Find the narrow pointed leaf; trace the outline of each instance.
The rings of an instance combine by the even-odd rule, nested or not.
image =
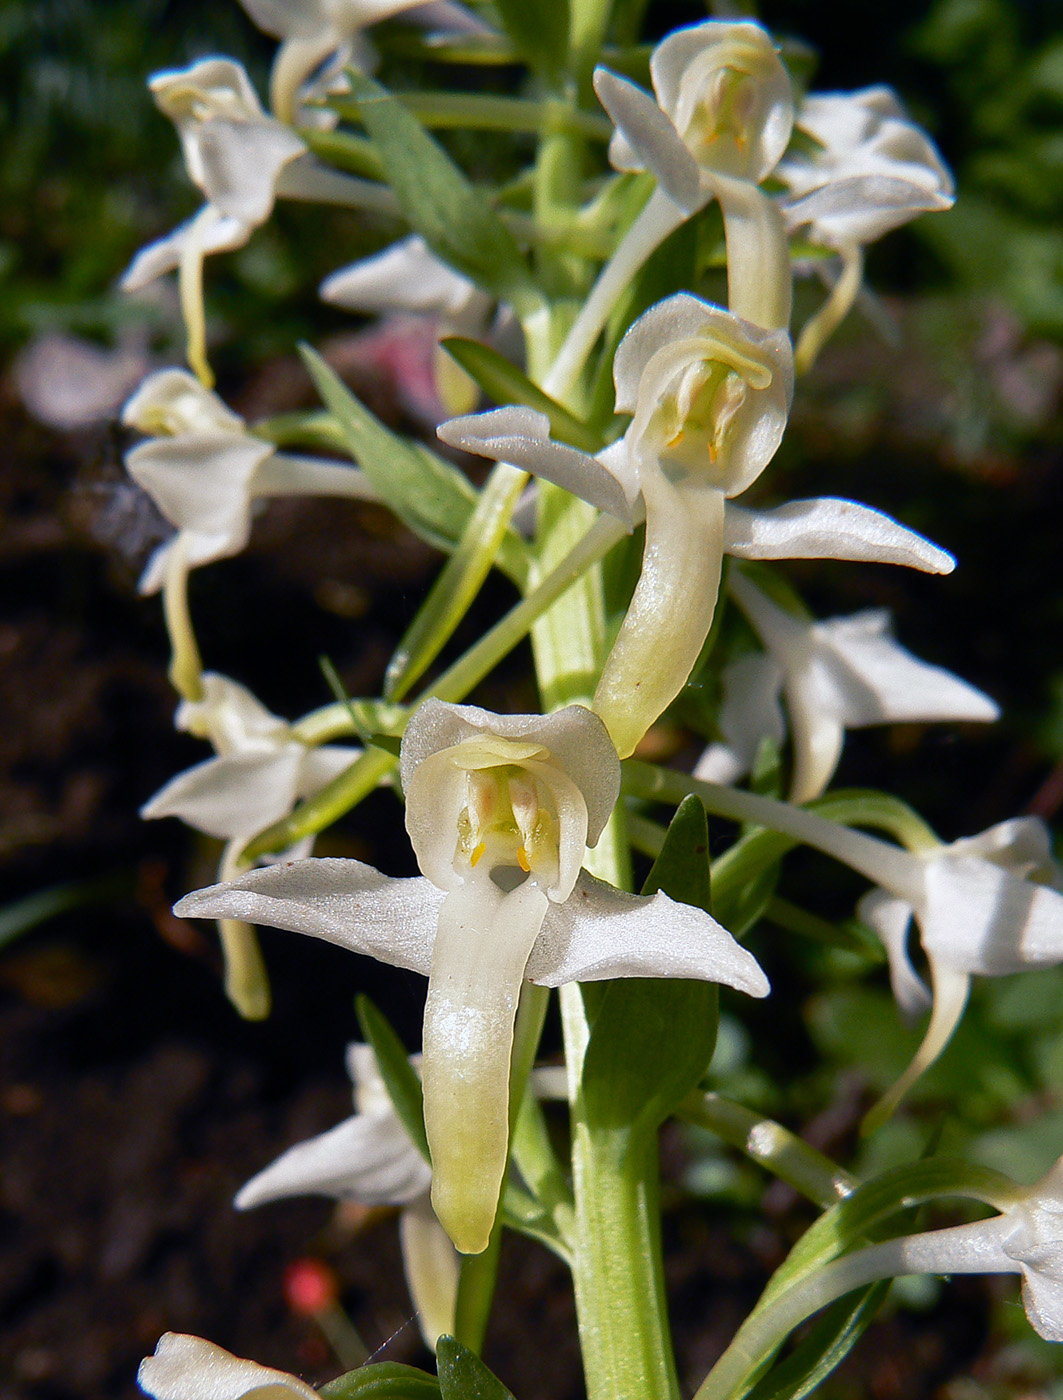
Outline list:
[[[851,1299],[838,1300],[813,1326],[809,1333],[787,1358],[761,1378],[747,1394],[746,1400],[800,1400],[814,1390],[842,1361],[870,1325],[890,1285],[888,1279],[858,1291]]]
[[[552,438],[592,454],[597,453],[605,444],[601,436],[537,386],[519,369],[497,351],[482,342],[458,337],[449,337],[441,341],[442,346],[475,381],[487,396],[500,405],[517,404],[527,406],[546,415],[550,422],[550,434]]]
[[[678,1102],[697,1085],[708,1066],[715,1044],[719,996],[714,983],[679,979],[624,979],[609,982],[598,1006],[585,1059],[583,1086],[588,1119],[600,1126],[636,1123],[655,1128],[671,1113]],[[665,842],[644,887],[644,895],[662,890],[672,898],[709,911],[710,883],[707,824],[704,807],[697,797],[683,801],[669,828]]]
[[[513,1400],[512,1394],[475,1354],[451,1336],[440,1336],[437,1346],[437,1365],[441,1400]]]
[[[476,507],[478,497],[474,487],[456,468],[418,444],[413,444],[386,428],[352,393],[326,362],[310,347],[302,347],[303,358],[321,396],[340,426],[348,449],[385,502],[412,531],[443,552],[451,552]],[[499,551],[499,565],[520,587],[527,577],[527,550],[514,531],[508,530]]]
[[[423,1102],[421,1083],[409,1062],[408,1055],[399,1038],[385,1017],[368,997],[361,995],[356,999],[356,1012],[361,1029],[374,1051],[381,1076],[396,1112],[415,1145],[426,1160],[430,1160],[424,1125]]]
[[[404,105],[372,79],[348,69],[348,77],[364,125],[381,156],[391,186],[407,220],[442,260],[500,299],[509,303],[523,318],[542,302],[528,266],[512,235],[486,199]]]
[[[322,1386],[319,1393],[328,1400],[439,1400],[440,1388],[438,1380],[425,1372],[413,1367],[397,1363],[386,1362],[366,1365],[346,1373]]]

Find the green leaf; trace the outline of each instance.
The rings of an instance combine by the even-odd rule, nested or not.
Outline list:
[[[688,979],[622,979],[608,983],[595,1014],[584,1064],[583,1089],[588,1118],[598,1126],[635,1124],[656,1128],[702,1078],[714,1052],[719,998],[715,984]],[[676,900],[709,910],[710,882],[707,825],[704,806],[693,796],[681,804],[669,828],[663,847],[642,891],[647,895],[661,889]]]
[[[502,462],[494,466],[458,543],[402,639],[387,669],[384,688],[385,699],[398,701],[425,671],[452,635],[476,597],[496,561],[514,509],[528,479],[526,473]]]
[[[406,219],[440,258],[498,298],[511,304],[522,319],[540,307],[542,299],[517,243],[482,192],[475,187],[406,107],[375,81],[348,68],[347,74],[363,123],[381,157],[390,184]]]
[[[529,4],[527,0],[496,0],[496,5],[507,33],[526,62],[549,81],[556,81],[565,70],[568,53],[569,27],[569,0],[550,0],[544,4]]]
[[[787,1358],[758,1381],[746,1395],[745,1400],[800,1400],[807,1395],[836,1368],[867,1329],[890,1286],[890,1280],[883,1280],[856,1293],[853,1297],[839,1300],[817,1320],[807,1335]]]
[[[550,433],[553,438],[589,453],[597,453],[605,444],[600,435],[539,388],[519,369],[493,348],[478,341],[450,336],[440,342],[443,347],[478,385],[489,398],[501,405],[515,404],[527,406],[546,415],[550,422]]]
[[[131,894],[135,886],[135,879],[131,872],[118,872],[89,880],[63,883],[38,891],[0,907],[0,948],[37,926],[67,911],[93,904],[106,902]]]
[[[352,458],[360,465],[384,502],[415,533],[443,552],[451,552],[478,503],[478,492],[461,472],[438,456],[390,431],[354,396],[340,378],[312,348],[303,346],[300,351],[321,397],[339,425]],[[528,577],[527,549],[514,531],[508,531],[499,552],[499,566],[520,588]]]
[[[367,736],[368,743],[396,757],[400,757],[401,747],[401,737],[379,733],[372,733]]]
[[[513,1400],[512,1394],[475,1354],[451,1336],[442,1335],[437,1342],[437,1367],[441,1400]]]
[[[431,1162],[425,1131],[421,1082],[411,1065],[405,1048],[388,1021],[368,997],[360,994],[356,1000],[356,1013],[362,1032],[373,1049],[382,1078],[396,1112],[415,1145],[426,1160]]]
[[[367,179],[382,181],[386,178],[383,164],[379,154],[371,141],[348,132],[317,130],[311,127],[303,127],[299,133],[312,152],[323,160],[342,170]]]
[[[387,1362],[362,1366],[339,1377],[321,1387],[319,1393],[330,1400],[440,1400],[440,1386],[438,1380],[427,1373],[411,1366]]]

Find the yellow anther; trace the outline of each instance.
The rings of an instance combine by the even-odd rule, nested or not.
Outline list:
[[[470,860],[471,867],[475,868],[478,863],[484,854],[486,849],[486,843],[481,841],[476,847],[472,853]]]
[[[520,846],[517,851],[517,858],[519,866],[524,872],[529,873],[531,868],[529,863],[527,854],[524,846]]]

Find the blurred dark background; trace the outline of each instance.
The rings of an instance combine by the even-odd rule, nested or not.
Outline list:
[[[339,1369],[314,1326],[285,1304],[284,1268],[307,1252],[329,1261],[356,1322],[384,1358],[425,1362],[399,1272],[393,1222],[298,1201],[237,1217],[231,1193],[284,1147],[350,1112],[342,1046],[356,1035],[352,997],[368,990],[415,1046],[423,985],[323,946],[266,931],[276,1010],[266,1026],[242,1024],[221,996],[212,932],[170,917],[172,898],[211,878],[216,851],[174,822],[139,823],[136,808],[203,747],[174,732],[159,602],[136,596],[136,576],[162,525],[123,473],[115,407],[151,366],[180,362],[180,327],[172,286],[124,299],[114,284],[135,250],[195,210],[172,128],[148,99],[146,76],[214,52],[242,59],[263,93],[273,47],[235,5],[208,0],[9,0],[0,7],[0,409],[5,449],[0,484],[0,1118],[0,1392],[6,1400],[127,1400],[138,1360],[167,1328],[201,1333],[236,1351],[320,1381]],[[773,488],[782,495],[850,494],[922,528],[961,560],[949,580],[840,565],[791,567],[789,574],[821,616],[888,604],[905,645],[989,690],[1006,712],[995,727],[903,726],[851,736],[838,782],[885,786],[913,803],[949,839],[1026,811],[1057,821],[1063,798],[1063,571],[1058,563],[1063,471],[1063,17],[1058,0],[908,0],[890,5],[764,3],[759,17],[819,55],[811,86],[823,91],[889,82],[937,140],[961,190],[955,209],[897,232],[869,252],[874,318],[855,312],[801,387]],[[740,1022],[726,1004],[716,1082],[865,1169],[918,1155],[931,1137],[1031,1181],[1063,1151],[1063,977],[1049,972],[980,987],[962,1033],[901,1118],[867,1147],[855,1139],[860,1113],[901,1067],[915,1042],[868,964],[763,928],[755,947],[784,996]],[[206,662],[247,683],[275,712],[292,717],[331,699],[316,660],[327,653],[352,693],[371,695],[438,559],[381,511],[286,501],[269,506],[246,553],[196,574],[191,599]],[[244,250],[209,263],[207,291],[221,392],[248,418],[313,402],[291,348],[301,336],[325,341],[357,390],[388,423],[413,430],[397,365],[315,298],[320,277],[385,240],[352,215],[283,206]],[[667,1214],[668,1261],[683,1374],[693,1386],[809,1216],[797,1201],[704,1139],[670,1129],[663,1146],[667,1180],[697,1193]],[[962,1400],[1063,1394],[1063,1363],[1028,1333],[1010,1281],[908,1287],[824,1394]],[[486,1355],[521,1400],[581,1393],[568,1290],[561,1268],[534,1246],[512,1245]],[[380,793],[318,846],[409,872],[396,802]],[[791,893],[844,918],[861,888],[824,863],[794,861]],[[477,695],[502,709],[535,704],[512,664]],[[678,3],[654,8],[648,40],[705,12]],[[480,603],[458,643],[509,602],[501,584]]]

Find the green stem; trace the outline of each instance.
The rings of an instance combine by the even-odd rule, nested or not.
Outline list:
[[[827,1157],[776,1122],[756,1112],[713,1093],[695,1091],[680,1104],[677,1113],[687,1121],[711,1131],[730,1145],[734,1146],[805,1196],[824,1208],[830,1207],[856,1189],[857,1181]]]
[[[487,95],[434,92],[400,94],[400,100],[426,127],[438,129],[453,128],[535,133],[560,127],[570,134],[597,141],[608,141],[612,134],[612,124],[599,113],[583,111],[566,102],[529,100]]]

